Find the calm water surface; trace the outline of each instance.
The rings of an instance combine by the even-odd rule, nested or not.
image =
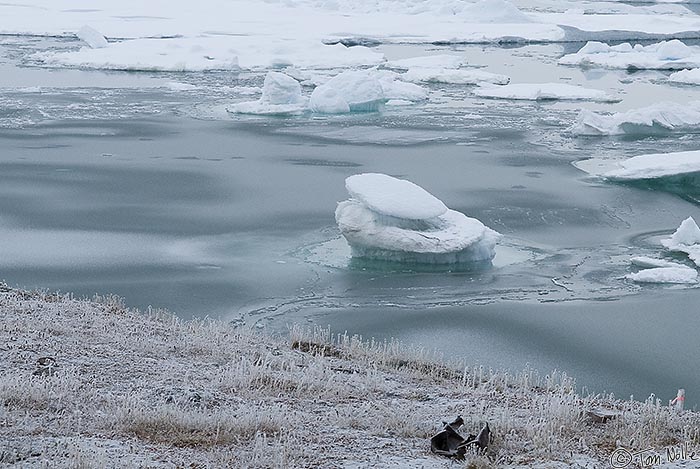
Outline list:
[[[115,292],[135,307],[162,306],[184,317],[214,316],[280,331],[293,322],[316,324],[369,337],[394,338],[435,348],[487,366],[519,370],[528,364],[545,374],[553,369],[568,371],[587,390],[645,399],[651,392],[665,399],[674,397],[677,387],[686,387],[690,406],[698,404],[700,380],[693,366],[700,353],[698,307],[700,294],[697,288],[635,285],[622,278],[630,271],[629,258],[636,255],[668,256],[657,242],[688,216],[700,216],[697,206],[670,191],[611,184],[590,178],[571,164],[589,157],[623,158],[646,152],[700,149],[698,136],[663,136],[641,139],[575,139],[565,132],[581,107],[612,111],[611,104],[525,103],[472,99],[466,86],[432,85],[430,102],[410,107],[389,107],[381,114],[327,117],[265,118],[229,116],[224,109],[229,102],[257,99],[242,93],[262,83],[262,75],[111,73],[23,68],[20,51],[52,40],[6,38],[0,41],[0,190],[0,277],[13,285],[75,292],[81,295]],[[345,199],[344,178],[359,172],[382,172],[410,179],[438,196],[450,207],[478,218],[504,235],[492,268],[452,271],[350,261],[347,245],[336,230],[333,213],[337,202]],[[562,46],[532,46],[510,49],[471,47],[434,49],[391,46],[384,50],[390,58],[454,51],[518,82],[566,81],[619,93],[624,99],[614,110],[633,108],[664,99],[682,102],[700,98],[696,89],[664,85],[665,74],[589,71],[555,66]],[[170,80],[195,84],[198,89],[180,93],[163,86]],[[49,47],[71,47],[70,41],[53,41]]]

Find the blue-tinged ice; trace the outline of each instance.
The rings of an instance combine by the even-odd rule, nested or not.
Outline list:
[[[406,263],[433,264],[454,264],[488,262],[494,257],[496,244],[501,235],[484,225],[478,220],[448,208],[438,199],[420,187],[408,181],[394,178],[383,174],[370,173],[351,176],[346,179],[346,186],[351,198],[338,204],[335,215],[341,232],[351,246],[352,257]]]

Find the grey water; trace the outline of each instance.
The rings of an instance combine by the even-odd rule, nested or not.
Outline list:
[[[491,71],[510,75],[514,82],[566,81],[622,94],[621,104],[571,103],[532,103],[474,99],[465,86],[430,85],[431,100],[414,106],[387,107],[383,112],[364,115],[272,118],[228,115],[226,104],[258,98],[245,91],[262,83],[263,74],[198,73],[186,74],[131,73],[27,68],[20,52],[26,48],[69,47],[64,40],[2,38],[0,48],[0,279],[16,286],[73,292],[82,295],[117,293],[131,306],[166,308],[183,317],[216,317],[283,333],[291,323],[328,326],[335,331],[418,344],[486,366],[517,371],[529,365],[542,373],[565,371],[590,392],[612,392],[621,397],[670,399],[685,386],[690,407],[700,402],[700,378],[693,367],[700,350],[697,288],[635,284],[624,279],[632,256],[647,255],[689,263],[687,259],[665,252],[658,242],[687,217],[699,215],[691,187],[652,187],[610,184],[590,177],[571,164],[590,157],[621,158],[649,152],[700,149],[700,135],[660,135],[644,138],[575,138],[565,132],[581,108],[608,111],[634,108],[661,100],[690,101],[700,96],[694,88],[668,86],[663,72],[629,73],[558,67],[555,60],[566,51],[559,45],[539,45],[505,49],[489,46],[431,47],[385,46],[388,58],[448,52],[462,54]],[[492,267],[454,270],[359,262],[350,258],[349,248],[336,229],[333,215],[337,201],[345,200],[344,178],[359,172],[381,172],[410,179],[442,199],[447,206],[477,218],[504,235]],[[196,85],[193,91],[175,91],[166,85],[172,81]]]

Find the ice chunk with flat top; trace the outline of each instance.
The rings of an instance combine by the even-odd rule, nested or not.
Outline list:
[[[604,177],[613,180],[631,180],[652,179],[696,173],[700,172],[700,151],[693,151],[639,155],[617,163],[617,167],[600,175]]]
[[[91,48],[96,49],[101,48],[105,48],[109,45],[105,37],[99,32],[90,26],[84,25],[76,34],[77,37],[84,42]]]
[[[304,111],[307,107],[307,99],[302,96],[300,84],[294,78],[279,72],[268,72],[265,78],[261,98],[257,101],[239,103],[229,107],[229,112],[238,113],[270,115],[298,114]]]
[[[382,174],[370,173],[351,176],[346,179],[346,186],[351,198],[338,204],[335,215],[341,232],[351,246],[353,257],[409,263],[436,264],[453,264],[491,261],[495,254],[495,245],[500,235],[482,224],[480,221],[448,208],[439,199],[413,183]]]
[[[543,83],[539,84],[510,84],[502,86],[486,85],[482,85],[473,92],[475,96],[480,97],[496,99],[529,100],[533,101],[550,100],[588,101],[601,102],[616,102],[621,100],[618,97],[612,96],[601,90],[590,89],[579,86],[559,83]]]
[[[693,284],[697,283],[698,272],[695,269],[687,267],[659,267],[640,271],[636,273],[629,274],[625,277],[639,283],[660,283],[683,284]]]
[[[662,102],[646,107],[608,115],[596,113],[586,110],[581,111],[574,125],[569,129],[572,134],[586,136],[621,135],[644,135],[675,132],[700,132],[700,101],[683,104],[668,102]]]
[[[652,258],[644,256],[638,256],[630,259],[630,263],[638,267],[645,268],[676,267],[686,267],[685,265],[661,259]]]
[[[628,43],[612,46],[596,41],[589,42],[576,53],[563,56],[558,62],[563,65],[577,65],[589,67],[593,66],[616,69],[646,69],[679,70],[687,68],[700,67],[700,48],[688,46],[679,40],[675,39],[668,41],[663,41],[645,46],[638,44],[634,46]]]
[[[354,70],[340,73],[323,84],[314,89],[310,98],[309,105],[312,112],[325,113],[366,112],[379,111],[387,100],[381,83],[371,70]]]
[[[409,181],[395,178],[384,174],[374,173],[349,176],[346,180],[346,188],[351,197],[355,198],[369,209],[382,215],[411,220],[421,220],[433,218],[442,215],[448,210],[444,203],[417,185]]]
[[[457,84],[470,85],[484,83],[489,83],[501,85],[505,85],[510,81],[510,77],[504,75],[487,72],[482,70],[468,69],[455,69],[439,68],[415,67],[409,69],[402,77],[405,81],[414,82]]]

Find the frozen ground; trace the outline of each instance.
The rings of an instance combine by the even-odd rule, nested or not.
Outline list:
[[[304,467],[343,468],[369,467],[398,468],[443,467],[605,468],[611,456],[643,449],[666,458],[666,450],[685,446],[692,451],[700,444],[700,421],[696,412],[679,412],[653,397],[643,402],[615,400],[609,396],[580,396],[574,391],[573,380],[564,374],[541,376],[531,370],[510,374],[441,360],[439,356],[392,342],[364,342],[357,337],[331,335],[327,330],[294,328],[289,339],[274,338],[214,320],[183,321],[162,311],[134,312],[112,297],[88,301],[60,295],[13,290],[0,283],[0,467],[214,467],[281,468]],[[493,436],[486,455],[470,454],[459,464],[430,454],[429,438],[457,415],[464,416],[466,434],[489,421]],[[605,423],[592,423],[586,416],[592,409],[604,409],[618,416]]]

